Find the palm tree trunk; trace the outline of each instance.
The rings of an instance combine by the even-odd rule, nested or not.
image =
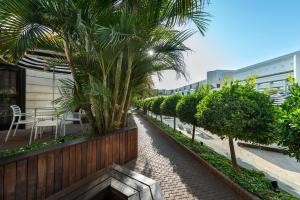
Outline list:
[[[122,122],[125,126],[127,123],[127,115],[130,105],[131,101],[131,97],[132,95],[130,90],[129,89],[128,97],[126,101],[124,112],[124,114],[122,118]]]
[[[237,163],[235,152],[233,139],[230,137],[229,138],[229,143],[231,158],[232,163],[234,171],[237,172],[239,171],[239,167]]]
[[[113,109],[112,110],[112,115],[111,122],[112,124],[115,120],[115,112],[117,112],[117,104],[119,92],[120,85],[121,69],[123,58],[123,52],[121,52],[117,62],[116,71],[115,70],[114,92],[112,102]]]
[[[66,40],[63,40],[64,50],[64,51],[68,64],[69,67],[73,78],[76,85],[76,83],[75,77],[76,71],[71,57],[71,53],[70,55],[68,44]]]
[[[121,99],[121,103],[118,115],[117,116],[117,122],[119,125],[123,125],[121,123],[121,119],[124,112],[124,108],[126,100],[129,87],[129,85],[131,77],[132,68],[133,60],[133,56],[131,54],[130,50],[128,50],[128,63],[126,72],[125,76],[124,91],[123,98]]]

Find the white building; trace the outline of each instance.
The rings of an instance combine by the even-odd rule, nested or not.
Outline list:
[[[248,66],[235,70],[223,70],[207,71],[207,80],[201,81],[175,89],[166,91],[167,94],[171,94],[175,92],[178,92],[184,95],[194,91],[196,87],[202,84],[206,83],[211,84],[213,88],[220,88],[225,79],[231,79],[235,80],[242,81],[250,77],[255,77],[256,79],[257,90],[261,91],[267,88],[277,88],[279,94],[287,94],[287,87],[289,84],[287,80],[290,77],[294,77],[300,84],[300,51],[292,53],[275,58],[252,65]]]

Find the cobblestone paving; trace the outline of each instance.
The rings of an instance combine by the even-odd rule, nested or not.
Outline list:
[[[163,194],[165,199],[190,199],[213,200],[225,200],[242,199],[225,184],[211,174],[201,165],[195,161],[184,151],[162,136],[158,129],[154,127],[144,119],[137,115],[134,115],[139,131],[139,152],[138,159],[130,162],[126,164],[126,167],[158,181],[159,181]]]

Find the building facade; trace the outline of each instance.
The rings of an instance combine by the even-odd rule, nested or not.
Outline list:
[[[169,90],[164,90],[164,94],[169,95],[177,92],[183,95],[193,92],[202,84],[210,84],[214,89],[222,87],[224,80],[232,80],[243,81],[250,77],[254,77],[256,80],[256,88],[258,91],[262,91],[268,88],[276,89],[277,93],[285,95],[289,92],[287,89],[289,84],[288,80],[289,76],[295,78],[298,83],[300,83],[300,51],[299,51],[268,60],[252,65],[248,66],[235,70],[223,70],[207,71],[207,79],[178,88]]]

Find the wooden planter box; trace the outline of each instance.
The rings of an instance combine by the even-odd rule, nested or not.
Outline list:
[[[7,158],[0,160],[0,199],[8,200],[9,199],[43,199],[98,171],[114,163],[121,165],[137,157],[137,128],[135,124],[131,123],[130,127],[117,130],[102,136],[98,136],[91,138],[86,138],[60,144],[44,149],[33,152],[26,153]]]

